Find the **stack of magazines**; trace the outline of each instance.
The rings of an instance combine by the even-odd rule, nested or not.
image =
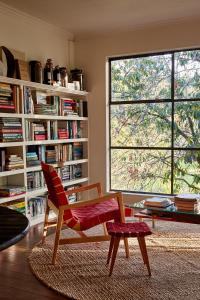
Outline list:
[[[144,206],[149,207],[154,207],[163,208],[168,206],[172,204],[172,202],[169,198],[163,197],[152,197],[154,198],[149,198],[145,199],[144,204]]]

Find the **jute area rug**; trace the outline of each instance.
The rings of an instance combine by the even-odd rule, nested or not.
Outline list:
[[[146,240],[152,274],[149,278],[146,268],[143,264],[137,240],[133,238],[129,238],[130,251],[131,257],[127,260],[124,253],[124,247],[122,241],[119,249],[112,276],[108,276],[109,269],[106,265],[106,261],[109,244],[108,242],[60,246],[57,257],[57,263],[54,267],[51,263],[53,235],[49,236],[44,245],[37,245],[33,250],[29,258],[31,268],[36,277],[49,287],[61,294],[73,299],[81,300],[115,300],[128,299],[161,300],[170,299],[193,300],[200,299],[200,225],[174,223],[173,222],[156,222],[156,228],[151,236],[147,237]],[[72,232],[68,230],[64,230],[64,236]],[[100,227],[94,230],[100,232]]]

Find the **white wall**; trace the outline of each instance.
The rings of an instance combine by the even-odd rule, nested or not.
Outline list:
[[[22,52],[25,52],[27,60],[38,60],[45,64],[47,58],[52,58],[55,66],[57,63],[61,66],[66,66],[73,65],[73,36],[72,34],[47,23],[41,20],[34,17],[28,15],[10,7],[0,2],[0,46],[4,46],[8,48],[12,48]]]
[[[76,65],[84,70],[88,83],[87,88],[90,92],[90,103],[89,107],[90,121],[90,176],[92,182],[101,181],[105,190],[106,186],[106,128],[106,70],[106,60],[108,56],[153,52],[172,49],[196,47],[200,46],[200,34],[199,30],[200,26],[200,19],[189,19],[191,20],[180,21],[175,23],[159,25],[128,32],[105,37],[87,40],[80,40],[75,42],[75,61]],[[132,198],[132,196],[126,196],[126,198]]]

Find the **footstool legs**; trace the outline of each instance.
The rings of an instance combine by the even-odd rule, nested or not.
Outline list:
[[[141,237],[138,237],[138,241],[142,256],[144,264],[148,267],[147,268],[149,276],[151,276],[151,272],[149,263],[148,254],[147,252],[145,239],[142,235]]]
[[[149,276],[151,276],[151,272],[149,262],[146,246],[145,240],[145,236],[152,234],[151,230],[150,229],[146,223],[142,222],[127,223],[107,222],[106,225],[108,232],[108,233],[111,237],[110,243],[107,260],[107,264],[109,264],[110,263],[110,267],[109,276],[113,275],[112,274],[120,241],[121,237],[124,241],[126,252],[126,257],[129,257],[128,240],[128,238],[137,238],[144,263],[147,267],[148,272]]]
[[[121,238],[119,237],[114,237],[114,241],[113,246],[112,256],[109,275],[110,277],[112,274],[113,269],[117,253],[120,241]]]

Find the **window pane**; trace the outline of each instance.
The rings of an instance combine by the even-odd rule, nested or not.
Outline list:
[[[171,163],[171,151],[162,150],[126,150],[112,149],[111,152],[111,189],[115,189],[127,191],[139,191],[157,193],[171,193],[171,187],[170,183],[171,177],[170,171]]]
[[[200,193],[200,152],[199,150],[195,151],[187,151],[181,150],[183,151],[174,151],[174,158],[175,156],[174,163],[174,193]]]
[[[174,143],[175,147],[200,147],[200,101],[193,101],[189,102],[181,102],[175,103],[174,116],[174,133],[175,141]]]
[[[194,51],[189,51],[179,52],[175,53],[175,99],[181,99],[200,98],[200,50],[192,50]]]
[[[161,55],[145,57],[133,58],[117,60],[111,62],[111,97],[112,101],[142,100],[162,99],[171,98],[171,54],[164,54],[166,55]]]
[[[166,147],[171,147],[171,103],[158,103],[156,104],[135,104],[115,105],[111,106],[111,146],[142,146],[151,147],[155,146]]]

